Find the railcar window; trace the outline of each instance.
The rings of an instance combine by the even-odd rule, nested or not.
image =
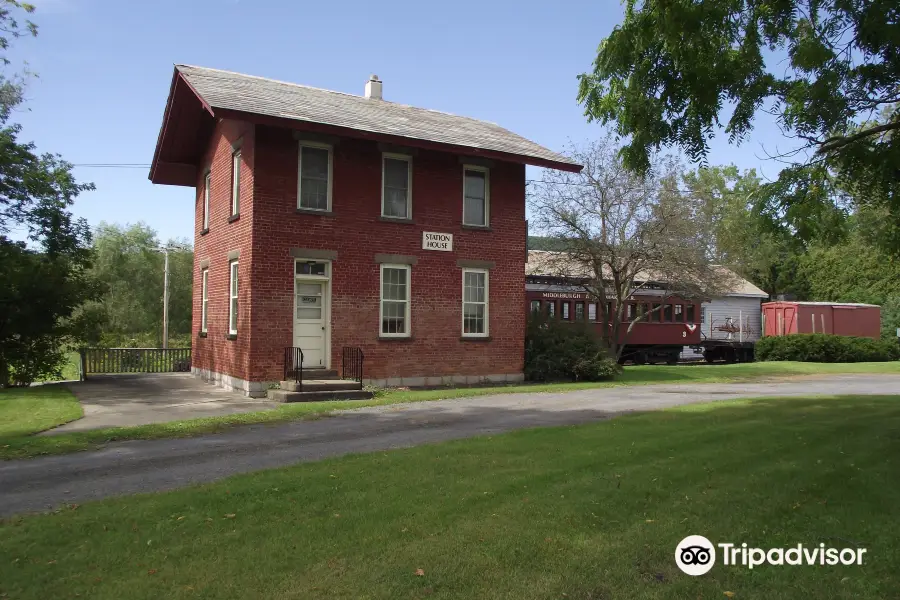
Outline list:
[[[652,311],[650,322],[661,322],[661,318],[662,316],[660,308],[662,306],[658,303],[653,303],[652,305],[653,313]]]
[[[579,302],[575,304],[575,319],[579,321],[584,320],[584,302]]]
[[[591,321],[597,321],[597,304],[592,302],[588,304],[588,319]]]
[[[687,308],[686,315],[686,321],[691,324],[695,322],[695,305],[690,304],[685,308]]]
[[[568,320],[570,317],[570,313],[569,302],[561,302],[561,318],[564,320]]]
[[[613,303],[611,302],[607,302],[606,304],[606,308],[607,322],[612,322],[613,318]]]
[[[683,316],[684,318],[683,310],[683,306],[680,304],[676,304],[674,307],[675,322],[683,322]]]
[[[642,303],[638,305],[638,312],[639,320],[644,321],[647,319],[647,304],[643,303]]]
[[[539,300],[532,300],[530,305],[532,313],[536,313],[540,312],[541,306],[541,301]]]
[[[664,305],[664,322],[673,322],[673,305],[668,303]]]
[[[547,305],[547,315],[550,317],[554,317],[556,313],[555,308],[556,304],[555,301],[548,301],[546,307]]]

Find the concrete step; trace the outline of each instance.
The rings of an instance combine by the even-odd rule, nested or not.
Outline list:
[[[277,389],[269,389],[267,395],[270,400],[278,402],[302,402],[336,400],[354,400],[369,399],[373,397],[373,393],[369,391],[361,390],[306,391],[300,392]]]
[[[294,381],[284,381],[280,382],[280,388],[285,391],[296,392],[301,391],[305,392],[322,391],[343,391],[358,390],[360,386],[358,382],[350,380],[330,379],[304,379],[301,384]]]
[[[340,377],[337,370],[320,368],[302,368],[303,379],[330,380],[340,380]]]

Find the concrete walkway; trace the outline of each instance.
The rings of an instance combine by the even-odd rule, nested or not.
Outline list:
[[[762,383],[647,385],[551,393],[504,394],[411,404],[393,405],[338,412],[336,417],[310,421],[299,421],[277,426],[252,426],[237,428],[221,434],[193,438],[113,443],[99,451],[0,463],[0,515],[51,509],[65,503],[77,503],[118,495],[166,490],[220,479],[231,475],[356,452],[367,452],[501,432],[528,427],[574,424],[605,419],[624,412],[656,409],[690,403],[746,397],[767,396],[858,394],[900,394],[900,375],[845,375]]]
[[[248,398],[238,393],[207,383],[188,373],[163,373],[155,374],[91,375],[87,381],[66,384],[82,404],[84,411],[83,418],[45,432],[44,436],[68,432],[119,426],[131,426],[262,410],[276,407],[277,403]]]

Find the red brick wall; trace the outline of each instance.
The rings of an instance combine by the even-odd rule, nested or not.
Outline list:
[[[506,374],[522,372],[524,340],[525,166],[498,162],[490,163],[490,231],[468,230],[461,227],[463,168],[457,155],[419,150],[413,156],[412,210],[413,224],[381,222],[381,151],[374,141],[334,139],[332,215],[297,214],[298,144],[292,131],[259,126],[254,130],[227,122],[217,129],[211,147],[214,196],[209,234],[197,237],[194,306],[195,366],[255,381],[281,380],[283,347],[293,345],[293,247],[336,251],[331,280],[331,368],[339,369],[342,346],[359,346],[365,353],[365,378]],[[411,269],[411,340],[379,340],[379,309],[380,271],[376,253],[415,255],[419,260]],[[461,341],[462,269],[456,264],[459,259],[494,261],[489,277],[489,341]],[[237,341],[227,341],[227,252],[240,249],[240,323]],[[244,161],[241,220],[229,224],[231,141],[243,135]],[[210,259],[210,297],[209,338],[198,338],[200,315],[200,260]],[[422,231],[453,233],[454,252],[422,251]],[[196,230],[200,231],[203,181],[198,185]]]
[[[251,237],[254,150],[254,129],[252,125],[233,121],[220,121],[214,130],[204,162],[200,166],[195,199],[195,255],[193,290],[193,367],[231,375],[246,380],[251,372],[249,358],[251,333],[249,315],[251,299],[249,280],[252,252]],[[239,250],[238,334],[236,340],[228,340],[229,293],[229,251]],[[237,144],[241,147],[242,156],[240,217],[231,223],[232,155]],[[201,263],[209,260],[208,291],[208,332],[206,338],[200,334],[201,314],[202,274]],[[204,177],[207,170],[211,173],[209,232],[201,234],[204,191]]]

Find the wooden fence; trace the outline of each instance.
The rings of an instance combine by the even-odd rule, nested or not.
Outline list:
[[[145,373],[189,372],[191,368],[191,348],[84,348],[79,350],[81,367],[81,378],[86,379],[89,374]]]

